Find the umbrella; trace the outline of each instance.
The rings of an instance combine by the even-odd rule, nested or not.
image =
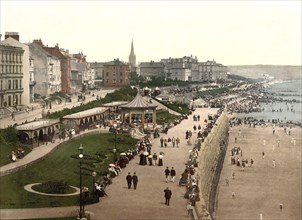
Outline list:
[[[126,156],[126,153],[120,153],[121,156]]]
[[[110,167],[115,167],[115,164],[109,164]]]

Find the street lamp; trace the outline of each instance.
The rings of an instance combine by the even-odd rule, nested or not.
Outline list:
[[[115,124],[113,125],[115,129],[114,128],[115,138],[115,146],[113,150],[114,156],[114,163],[115,161],[117,158],[116,159],[117,145],[117,124]]]
[[[92,195],[94,200],[95,196],[95,192],[96,194],[95,189],[95,178],[97,174],[95,171],[93,172],[92,173],[93,181],[92,188],[93,186],[92,190],[93,189],[92,191],[93,195]]]
[[[82,164],[83,152],[83,148],[81,143],[79,148],[80,149],[78,149],[80,153],[79,152],[80,166],[80,209],[79,216],[81,220],[83,218],[85,214],[84,207],[83,194],[82,177]]]

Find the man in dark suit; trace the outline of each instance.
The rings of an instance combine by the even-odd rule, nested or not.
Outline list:
[[[165,204],[169,206],[170,199],[172,195],[172,191],[167,187],[164,191],[165,195],[164,194],[165,198]]]
[[[129,190],[131,188],[132,182],[132,175],[131,177],[130,172],[128,172],[128,175],[126,177],[128,188]]]
[[[137,188],[138,178],[135,172],[134,173],[132,177],[133,185],[134,185],[134,189],[136,189]]]

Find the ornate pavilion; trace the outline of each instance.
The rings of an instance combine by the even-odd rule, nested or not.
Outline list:
[[[138,92],[135,98],[130,102],[126,104],[120,106],[122,117],[122,121],[130,125],[131,126],[140,126],[140,124],[143,129],[151,123],[153,128],[157,127],[156,126],[156,111],[157,105],[152,103],[151,101],[149,102]]]

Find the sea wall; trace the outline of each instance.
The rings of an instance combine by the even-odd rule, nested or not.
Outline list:
[[[194,218],[200,220],[209,219],[213,219],[213,213],[215,209],[216,193],[224,160],[226,153],[227,149],[227,145],[229,130],[229,120],[227,115],[224,111],[216,122],[215,125],[207,137],[202,144],[201,150],[199,152],[198,159],[198,165],[197,172],[200,177],[198,184],[200,191],[200,201],[196,202],[195,209]]]

